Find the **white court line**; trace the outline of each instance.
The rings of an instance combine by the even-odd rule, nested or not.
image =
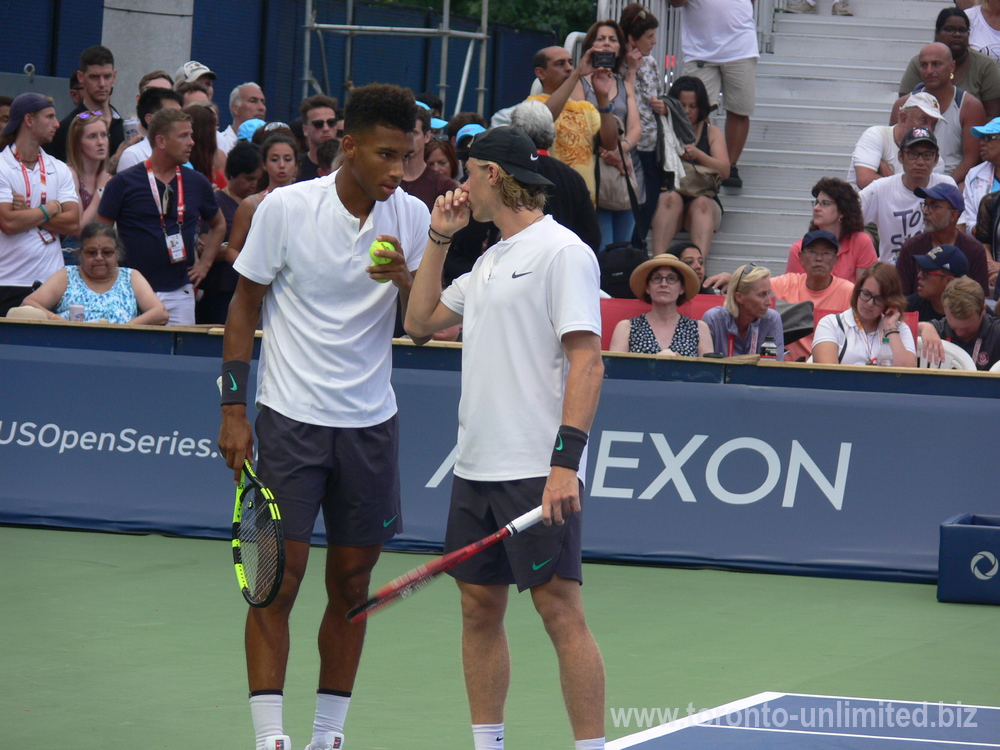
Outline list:
[[[789,693],[783,693],[782,695],[794,697],[805,697],[835,700],[864,701],[879,703],[907,704],[935,706],[958,707],[966,707],[989,710],[1000,711],[1000,707],[962,703],[947,703],[935,701],[910,701],[879,698],[836,696],[817,694]]]
[[[801,697],[889,704],[905,704],[935,706],[964,707],[992,710],[1000,710],[998,707],[921,701],[910,701],[812,694],[771,692],[764,692],[697,713],[630,735],[608,742],[606,746],[607,750],[624,750],[653,739],[691,727],[695,727],[736,712],[783,697]],[[974,747],[1000,748],[1000,744],[976,743],[945,739],[924,739],[909,737],[887,737],[868,735],[840,734],[824,732],[813,732],[802,730],[756,728],[752,727],[726,726],[714,723],[712,726],[730,729],[747,729],[761,731],[779,731],[788,733],[815,734],[829,736],[852,737],[898,740],[916,742],[942,742],[954,745]]]
[[[659,737],[733,713],[785,696],[785,693],[773,692],[763,692],[758,694],[672,721],[607,743],[606,750],[623,750],[649,740]]]
[[[815,735],[827,737],[837,737],[888,740],[905,742],[936,743],[942,743],[946,745],[988,748],[1000,748],[1000,744],[962,741],[945,738],[938,738],[934,739],[928,738],[902,737],[846,733],[824,732],[804,730],[757,727],[730,726],[719,724],[714,724],[703,728],[715,728],[754,731],[809,735]]]

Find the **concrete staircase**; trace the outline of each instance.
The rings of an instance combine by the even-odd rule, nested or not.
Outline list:
[[[819,0],[819,15],[776,14],[773,53],[762,53],[758,68],[756,112],[751,119],[750,135],[738,167],[745,186],[740,190],[723,188],[724,218],[712,246],[707,270],[710,275],[752,261],[765,264],[776,274],[783,273],[790,245],[804,234],[811,219],[811,187],[823,176],[845,178],[855,143],[867,126],[887,123],[903,70],[922,45],[933,40],[934,21],[940,10],[953,4],[944,0],[852,0],[853,17],[830,16],[832,0]],[[713,121],[724,128],[724,114]]]

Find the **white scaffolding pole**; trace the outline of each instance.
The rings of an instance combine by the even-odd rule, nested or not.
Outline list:
[[[451,11],[450,0],[444,0],[442,23],[436,28],[381,26],[366,26],[353,24],[354,12],[353,0],[347,0],[347,24],[327,24],[317,23],[312,0],[306,0],[303,49],[304,59],[302,82],[303,99],[308,96],[310,85],[317,85],[311,67],[311,35],[315,32],[328,32],[346,35],[345,77],[351,79],[353,65],[352,42],[354,36],[363,35],[372,36],[441,37],[440,73],[438,87],[440,97],[447,105],[449,40],[453,38],[470,40],[470,47],[463,73],[463,82],[456,106],[460,108],[472,59],[472,48],[478,41],[480,45],[480,63],[477,108],[481,115],[485,106],[485,94],[488,29],[488,0],[483,0],[480,29],[474,32],[451,29]]]

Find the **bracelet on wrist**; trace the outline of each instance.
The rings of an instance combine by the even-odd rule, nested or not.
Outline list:
[[[887,336],[891,334],[900,334],[900,332],[898,328],[893,328],[885,331],[884,334]]]
[[[602,114],[608,114],[612,112],[614,108],[613,103],[609,103],[607,107],[603,108],[597,107],[597,111]]]
[[[247,404],[247,387],[250,369],[250,364],[241,360],[229,360],[222,363],[221,405],[234,404]]]
[[[44,220],[43,223],[47,223],[52,219],[44,204],[40,204],[39,207],[42,212]]]
[[[439,246],[449,245],[452,242],[452,238],[442,234],[438,233],[433,230],[428,230],[428,237],[429,241]],[[435,234],[439,235],[442,239],[435,238]]]
[[[569,425],[561,425],[558,430],[555,443],[550,461],[550,466],[561,466],[578,472],[583,452],[587,444],[588,436],[585,432]]]

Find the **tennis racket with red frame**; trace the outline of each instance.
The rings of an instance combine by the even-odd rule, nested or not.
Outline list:
[[[542,507],[540,506],[513,520],[497,531],[486,537],[422,565],[395,579],[376,591],[372,597],[347,613],[348,620],[353,623],[359,622],[399,599],[407,597],[415,591],[431,582],[435,577],[449,570],[483,550],[538,523],[542,518]]]

